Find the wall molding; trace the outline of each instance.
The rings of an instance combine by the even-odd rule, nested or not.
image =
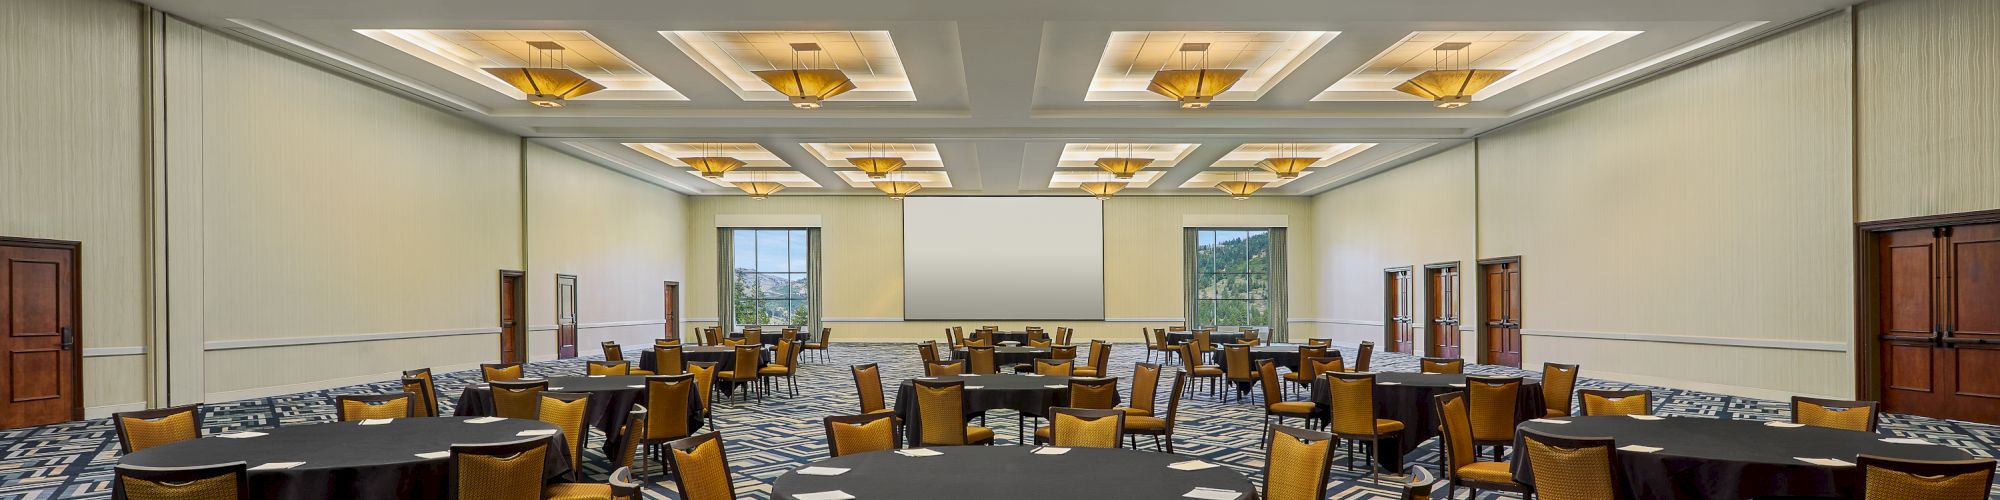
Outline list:
[[[1183,214],[1182,227],[1245,228],[1281,228],[1288,227],[1288,215],[1282,214]]]
[[[1184,323],[1186,318],[1176,317],[1105,317],[1102,322],[1113,323]]]
[[[1526,336],[1665,343],[1777,349],[1837,352],[1848,352],[1849,346],[1848,342],[1742,338],[1630,333],[1562,331],[1552,330],[1524,330],[1521,335]]]
[[[473,328],[358,334],[312,336],[299,337],[213,341],[203,342],[204,350],[209,351],[345,343],[457,336],[466,335],[497,334],[501,331],[499,327],[480,327]]]
[[[87,347],[82,349],[82,354],[84,358],[136,355],[141,355],[145,354],[145,348],[142,346],[128,346],[124,347]]]
[[[1385,322],[1378,320],[1360,320],[1325,318],[1291,318],[1289,322],[1298,323],[1310,323],[1333,324],[1355,325],[1366,326],[1383,326]]]
[[[203,401],[209,403],[219,403],[294,394],[371,383],[400,380],[402,376],[401,371],[393,371],[332,379],[219,392],[205,393]],[[479,368],[479,362],[430,367],[435,375],[460,371],[465,371]]]
[[[715,227],[720,228],[793,228],[806,227],[813,228],[822,227],[822,216],[818,214],[716,214],[715,219]]]
[[[666,320],[662,319],[656,319],[654,320],[616,321],[612,322],[580,323],[577,325],[579,330],[635,326],[658,325],[666,324]],[[556,330],[558,326],[551,324],[546,325],[535,325],[530,327],[530,331],[549,331]]]
[[[905,318],[895,317],[827,317],[820,320],[824,323],[897,323],[904,322]]]

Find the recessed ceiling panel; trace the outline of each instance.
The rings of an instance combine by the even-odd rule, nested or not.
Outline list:
[[[1512,70],[1511,74],[1472,96],[1475,101],[1492,96],[1641,33],[1637,31],[1419,31],[1410,34],[1316,96],[1314,101],[1382,101],[1423,99],[1393,90],[1396,86],[1428,70],[1466,68]],[[1465,44],[1462,51],[1437,51],[1444,44]]]
[[[356,29],[359,33],[516,99],[526,99],[524,93],[486,72],[484,68],[548,66],[531,42],[554,42],[563,49],[555,52],[557,63],[605,86],[605,90],[579,97],[575,100],[664,100],[685,101],[686,97],[587,32],[571,30],[438,30],[416,29]]]
[[[1364,151],[1376,145],[1375,143],[1252,143],[1239,146],[1211,165],[1212,168],[1258,169],[1257,164],[1265,159],[1277,157],[1310,157],[1321,159],[1307,168],[1318,168],[1332,165]]]
[[[785,101],[787,97],[771,88],[752,72],[811,67],[840,69],[855,85],[855,89],[828,99],[832,101],[912,101],[917,100],[902,61],[888,31],[662,31],[661,34],[745,101]],[[822,49],[816,52],[794,52],[794,43],[815,43]]]
[[[789,187],[821,187],[804,174],[794,170],[775,154],[756,143],[656,143],[620,143],[665,164],[721,186],[730,187],[733,182],[763,181],[780,182]],[[681,158],[699,156],[726,156],[745,162],[742,167],[725,173],[722,178],[702,177]]]
[[[1111,34],[1086,95],[1085,101],[1166,101],[1171,99],[1148,91],[1147,87],[1156,72],[1164,69],[1205,68],[1246,70],[1246,75],[1228,90],[1214,97],[1218,101],[1255,101],[1294,69],[1336,36],[1338,32],[1314,31],[1116,31]],[[1186,43],[1207,43],[1208,51],[1183,54],[1180,49]]]
[[[1265,182],[1264,188],[1277,188],[1296,180],[1301,179],[1314,172],[1310,170],[1302,172],[1300,176],[1289,179],[1278,178],[1274,173],[1262,171],[1211,171],[1200,172],[1178,186],[1184,189],[1199,188],[1212,189],[1219,183],[1227,181],[1242,181]]]
[[[1078,188],[1082,182],[1127,182],[1127,189],[1141,189],[1148,188],[1163,175],[1163,171],[1153,170],[1147,170],[1136,173],[1132,179],[1116,179],[1109,173],[1101,171],[1065,170],[1060,170],[1053,173],[1048,187],[1052,189],[1071,189]]]
[[[832,170],[852,187],[873,189],[872,181],[883,180],[915,181],[927,188],[947,188],[951,186],[948,174],[944,170],[942,156],[935,144],[927,143],[802,143],[805,149],[826,167]],[[856,157],[901,157],[907,164],[886,178],[872,180],[846,159]]]

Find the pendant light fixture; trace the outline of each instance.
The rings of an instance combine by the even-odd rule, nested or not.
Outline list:
[[[1183,43],[1178,52],[1182,69],[1167,69],[1156,72],[1148,86],[1149,91],[1180,101],[1182,109],[1206,109],[1215,96],[1227,90],[1244,77],[1247,70],[1213,69],[1207,67],[1208,43]],[[1190,68],[1187,63],[1189,53],[1198,53],[1199,63]]]
[[[885,155],[886,151],[875,150],[876,144],[869,144],[867,152],[868,156],[846,158],[848,162],[867,174],[867,177],[876,179],[883,178],[905,166],[907,162],[904,158]]]
[[[1099,200],[1109,200],[1116,193],[1127,187],[1128,182],[1118,181],[1109,181],[1101,178],[1096,181],[1079,183],[1079,188],[1092,195]],[[1101,176],[1104,174],[1097,174]]]
[[[561,107],[568,100],[607,88],[566,67],[564,60],[565,48],[554,41],[530,41],[531,53],[525,67],[482,68],[488,73],[524,93],[530,103],[542,107]]]
[[[787,96],[793,107],[801,109],[819,109],[822,101],[856,88],[855,84],[838,68],[818,68],[822,48],[816,43],[792,43],[793,59],[791,69],[752,71],[756,76],[779,92]],[[801,53],[811,53],[812,64],[801,67]]]
[[[1112,174],[1119,179],[1131,179],[1140,171],[1154,161],[1153,159],[1135,157],[1132,144],[1125,144],[1124,156],[1099,158],[1093,163],[1101,169]],[[1113,154],[1118,154],[1117,146],[1113,145]]]
[[[1437,107],[1449,109],[1467,105],[1478,92],[1511,74],[1513,70],[1474,69],[1470,67],[1469,43],[1451,42],[1438,45],[1433,50],[1433,69],[1425,72],[1396,87],[1395,90],[1433,101]]]
[[[1307,168],[1321,160],[1321,158],[1301,156],[1298,151],[1298,144],[1280,144],[1280,156],[1267,158],[1257,163],[1258,168],[1274,173],[1281,179],[1291,179],[1296,178],[1304,172]]]
[[[732,183],[737,187],[745,192],[752,200],[764,200],[769,196],[786,188],[782,183],[766,181],[762,173],[752,173],[753,181]]]
[[[1235,199],[1242,200],[1250,198],[1252,194],[1265,186],[1266,182],[1248,180],[1248,174],[1247,171],[1238,173],[1238,180],[1220,182],[1215,186],[1220,190],[1227,193]]]
[[[721,178],[726,173],[744,166],[746,162],[727,156],[720,155],[720,145],[704,143],[701,147],[701,156],[677,158],[704,176],[710,178]],[[714,146],[718,149],[713,152],[709,151],[709,146]]]
[[[904,180],[900,174],[891,180],[873,181],[872,184],[879,190],[887,194],[890,199],[899,201],[904,199],[910,194],[922,189],[921,182]]]

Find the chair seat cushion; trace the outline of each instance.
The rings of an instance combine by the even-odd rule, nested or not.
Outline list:
[[[990,428],[975,426],[968,426],[966,439],[967,443],[980,443],[994,440],[995,435],[994,431]]]
[[[1223,372],[1220,367],[1209,365],[1204,365],[1200,366],[1196,366],[1192,371],[1193,374],[1197,376],[1219,376],[1223,374]]]
[[[1072,369],[1072,377],[1097,377],[1098,375],[1097,371],[1094,368],[1081,367]]]
[[[652,371],[637,369],[628,369],[628,375],[639,376],[649,376],[656,375],[656,373]]]
[[[1050,429],[1047,427],[1041,427],[1037,426],[1034,435],[1036,439],[1043,441],[1048,441],[1050,438]]]
[[[893,409],[889,408],[883,408],[867,412],[867,414],[871,414],[890,413],[894,411]]]
[[[1153,411],[1141,408],[1122,407],[1117,409],[1125,413],[1125,414],[1128,419],[1135,416],[1151,416]]]
[[[1273,413],[1296,414],[1310,414],[1315,408],[1314,403],[1302,401],[1290,401],[1286,402],[1279,402],[1268,405],[1268,409]],[[1401,424],[1397,423],[1397,428],[1401,429]]]
[[[1378,434],[1384,434],[1403,430],[1405,426],[1402,422],[1396,420],[1384,419],[1377,419],[1376,424],[1376,429]]]
[[[1162,418],[1146,416],[1135,416],[1127,415],[1125,422],[1125,428],[1128,430],[1140,430],[1163,431],[1166,426],[1166,421]]]
[[[768,365],[757,370],[758,375],[776,375],[780,376],[788,374],[788,367],[781,365]]]
[[[544,489],[542,499],[547,500],[610,500],[612,493],[610,484],[562,483],[549,485]]]
[[[1565,417],[1569,416],[1569,412],[1566,410],[1560,410],[1551,408],[1545,411],[1545,417]]]
[[[1458,468],[1455,472],[1456,476],[1465,479],[1485,482],[1507,484],[1513,482],[1512,475],[1509,462],[1494,462],[1480,461]]]

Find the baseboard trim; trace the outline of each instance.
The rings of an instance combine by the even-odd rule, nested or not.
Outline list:
[[[654,320],[616,321],[613,322],[581,323],[577,324],[578,330],[605,328],[637,326],[656,325],[663,325],[668,322],[663,319],[658,319]],[[535,325],[530,327],[530,331],[550,331],[558,329],[556,325],[551,324],[549,325]]]
[[[216,341],[203,342],[204,350],[210,351],[343,343],[441,337],[486,334],[496,334],[500,332],[499,327],[472,328],[420,331],[298,337]]]
[[[146,352],[144,346],[128,346],[126,347],[108,347],[84,348],[82,354],[85,358],[136,355],[142,355]]]
[[[1344,319],[1322,318],[1292,318],[1290,322],[1299,323],[1342,324],[1347,325],[1372,326],[1383,326],[1385,322],[1377,320],[1358,320]]]
[[[830,317],[820,319],[824,323],[898,323],[906,321],[902,318],[898,317]]]
[[[92,406],[85,408],[85,419],[92,419],[107,418],[116,413],[144,410],[147,409],[147,403],[143,402],[133,402],[135,403],[114,404],[110,405]]]
[[[1773,401],[1789,401],[1793,395],[1839,399],[1852,399],[1852,394],[1817,394],[1742,386],[1691,381],[1682,379],[1602,371],[1585,367],[1582,376],[1588,378],[1686,390],[1714,393]]]
[[[219,403],[278,396],[385,381],[401,380],[401,370],[291,384],[210,393],[204,394],[204,401],[208,403]],[[430,367],[435,374],[477,369],[481,363],[476,362]]]
[[[1628,333],[1539,330],[1523,330],[1521,335],[1528,336],[1665,343],[1795,350],[1802,350],[1836,352],[1848,352],[1849,344],[1844,342],[1761,339]]]

